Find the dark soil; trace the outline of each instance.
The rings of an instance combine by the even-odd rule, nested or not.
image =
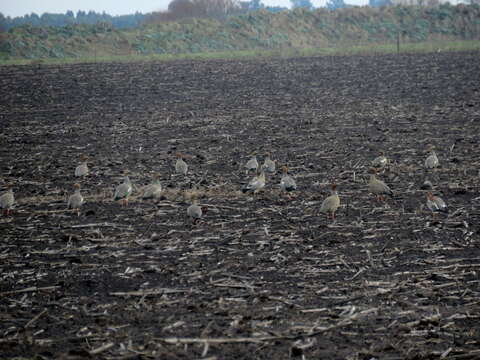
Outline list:
[[[220,359],[445,359],[471,359],[480,357],[480,236],[479,213],[480,115],[480,53],[440,53],[425,55],[402,55],[304,58],[284,60],[186,62],[0,67],[0,172],[3,182],[13,182],[17,202],[12,216],[0,216],[0,358],[45,359],[55,358]],[[255,199],[238,191],[249,178],[242,167],[254,150],[261,160],[268,151],[279,165],[287,164],[300,187],[290,199],[279,192],[280,173],[267,176],[267,187]],[[395,191],[395,197],[381,204],[367,190],[369,163],[382,150],[391,159],[388,168],[379,175]],[[83,153],[90,157],[91,174],[81,182],[86,201],[80,216],[66,209],[66,199],[76,181],[74,169]],[[425,206],[425,191],[419,188],[427,176],[450,207],[450,213],[433,219]],[[342,203],[334,222],[317,212],[332,182],[337,182]],[[205,220],[195,226],[186,217],[187,197],[182,190],[198,187]],[[113,201],[113,191],[127,169],[136,188],[127,208]],[[160,172],[166,196],[156,202],[140,200],[140,189]],[[429,144],[436,146],[441,167],[426,175],[423,166]],[[191,170],[187,177],[172,176],[176,151],[184,153]]]

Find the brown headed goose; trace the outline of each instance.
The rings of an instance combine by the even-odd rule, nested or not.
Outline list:
[[[376,195],[378,201],[379,200],[384,200],[384,195],[389,195],[387,196],[393,197],[393,193],[391,189],[382,181],[376,178],[376,169],[371,169],[371,172],[369,182],[369,191],[375,195]]]
[[[448,208],[446,204],[443,199],[438,196],[433,196],[432,192],[428,192],[427,195],[427,206],[432,213],[433,213],[433,217],[435,217],[436,213],[442,212],[443,213],[448,213]]]
[[[242,192],[245,193],[250,192],[254,194],[254,195],[266,186],[265,185],[266,181],[265,174],[264,170],[261,170],[259,174],[253,177],[247,185],[242,188]]]

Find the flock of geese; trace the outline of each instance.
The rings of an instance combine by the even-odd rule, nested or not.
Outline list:
[[[254,196],[266,186],[266,173],[276,173],[276,164],[267,152],[263,165],[260,167],[255,152],[244,166],[246,173],[255,172],[255,176],[241,189],[243,193],[250,193]],[[378,201],[384,201],[386,196],[393,197],[393,192],[386,183],[377,178],[378,170],[388,165],[388,158],[381,152],[380,155],[372,161],[372,165],[368,188],[371,193],[376,196]],[[334,220],[335,214],[341,203],[336,184],[331,184],[331,195],[324,199],[319,211]],[[133,187],[129,178],[126,174],[122,183],[116,187],[113,200],[121,202],[123,206],[127,206],[129,197],[132,193]],[[439,196],[435,196],[429,190],[426,205],[433,215],[440,212],[448,213],[448,208],[445,202]],[[67,207],[77,212],[80,216],[80,210],[85,201],[81,193],[81,186],[77,182],[74,186],[74,193],[68,197]],[[0,197],[0,206],[3,210],[5,215],[10,215],[15,199],[11,184],[6,184],[6,190]],[[157,174],[152,183],[144,188],[142,196],[143,199],[157,199],[161,196],[163,189]],[[297,190],[296,180],[288,174],[288,168],[283,165],[282,170],[283,174],[279,186],[283,192],[288,193]],[[195,223],[202,218],[202,210],[197,201],[197,195],[194,191],[191,197],[191,204],[187,209],[187,214]],[[188,172],[188,165],[183,158],[182,154],[176,153],[175,173],[186,176]],[[83,177],[89,175],[89,169],[87,164],[88,158],[84,154],[81,158],[81,164],[75,168],[75,177]],[[439,161],[434,149],[429,147],[430,154],[426,159],[424,165],[428,171],[439,166]]]

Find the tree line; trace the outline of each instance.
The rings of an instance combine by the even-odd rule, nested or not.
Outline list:
[[[259,0],[242,1],[234,0],[172,0],[166,11],[156,12],[145,14],[138,12],[134,14],[113,16],[104,12],[86,11],[59,13],[44,13],[40,15],[33,13],[17,17],[5,16],[0,12],[0,30],[5,31],[22,25],[61,27],[74,24],[89,24],[108,23],[117,29],[137,27],[147,23],[153,23],[165,21],[175,21],[184,18],[210,18],[223,19],[231,15],[237,15],[262,9],[271,12],[277,12],[289,9],[285,7],[275,6],[266,6]],[[301,8],[314,9],[313,3],[309,0],[290,0],[292,8]],[[343,0],[328,0],[325,6],[331,10],[350,6]],[[391,0],[369,0],[370,6],[382,6],[391,4]]]
[[[145,18],[144,14],[138,12],[134,14],[126,15],[113,16],[103,12],[101,13],[93,11],[78,11],[76,14],[72,11],[68,11],[64,14],[58,13],[44,13],[41,15],[34,13],[23,15],[25,16],[13,17],[5,16],[0,12],[0,29],[5,30],[24,25],[39,26],[46,26],[61,27],[74,24],[87,24],[108,23],[117,28],[137,27],[143,23]]]

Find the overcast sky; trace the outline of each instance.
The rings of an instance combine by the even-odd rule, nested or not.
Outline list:
[[[131,14],[137,11],[144,13],[166,9],[171,0],[89,0],[0,0],[0,12],[7,16],[20,16],[34,12],[40,15],[45,12],[54,13],[65,13],[68,9],[76,12],[79,10],[87,11],[92,10],[99,12],[104,11],[109,14],[114,15]],[[262,0],[263,4],[270,5],[290,6],[290,0]],[[346,2],[352,4],[366,4],[369,0],[347,0]],[[315,6],[323,6],[327,0],[312,0]]]

